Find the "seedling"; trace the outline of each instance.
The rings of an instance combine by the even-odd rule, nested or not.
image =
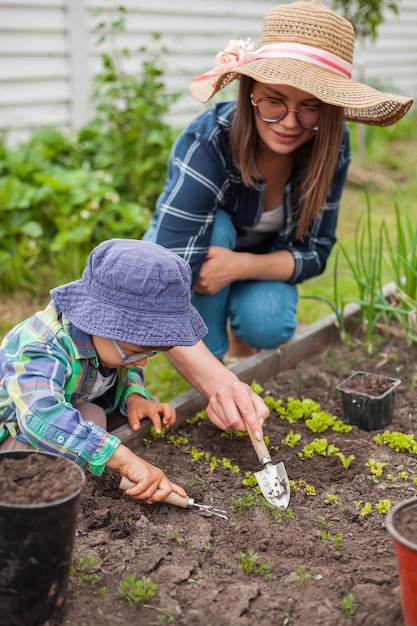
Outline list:
[[[293,430],[290,430],[288,434],[286,436],[281,442],[285,445],[291,448],[293,448],[298,444],[301,439],[302,438],[300,434],[296,433],[295,434]]]
[[[355,616],[356,608],[354,605],[354,598],[352,594],[346,594],[341,600],[339,604],[338,609],[345,617],[351,617]]]
[[[308,580],[312,578],[315,580],[321,580],[323,575],[319,574],[313,576],[307,572],[304,565],[299,565],[296,570],[296,571],[292,573],[292,578],[295,584],[300,585],[305,584]]]
[[[383,469],[388,463],[384,463],[374,460],[376,459],[371,458],[367,461],[366,466],[370,469],[370,474],[366,477],[376,483],[379,483],[379,479],[382,475]]]
[[[274,564],[270,561],[266,561],[265,563],[258,565],[257,563],[259,556],[257,553],[250,549],[247,553],[241,552],[238,553],[238,556],[243,572],[250,574],[251,573],[262,576],[266,581],[272,577],[271,569]]]
[[[191,479],[188,483],[188,487],[190,488],[197,487],[201,489],[203,492],[206,488],[206,481],[202,476],[198,475],[195,476],[195,477]]]
[[[188,437],[176,437],[172,435],[167,439],[167,443],[172,444],[178,447],[180,447],[188,444]]]
[[[417,454],[417,442],[412,434],[405,434],[401,432],[396,431],[392,432],[387,429],[383,434],[379,434],[374,437],[375,443],[379,445],[387,445],[393,449],[397,452],[409,452],[413,454]]]
[[[191,425],[195,425],[198,421],[210,421],[205,410],[198,412],[195,416],[189,419],[187,419],[187,423]]]
[[[232,503],[232,507],[233,511],[243,514],[247,513],[254,505],[255,503],[253,496],[249,493],[246,493],[242,498],[234,500]]]
[[[334,504],[338,506],[342,506],[342,502],[339,496],[330,493],[326,496],[325,503],[328,504]]]
[[[381,514],[385,515],[390,511],[391,507],[392,506],[390,501],[386,499],[381,499],[375,506],[376,510]]]
[[[85,554],[84,556],[74,561],[70,567],[71,581],[71,585],[70,585],[72,593],[77,596],[88,588],[94,589],[102,579],[102,575],[98,574],[97,571],[100,563],[100,559],[89,554]],[[98,592],[103,593],[105,588],[101,588]]]
[[[131,575],[121,581],[118,586],[117,591],[117,595],[118,599],[123,599],[136,606],[145,604],[155,596],[157,591],[158,586],[149,578],[143,576],[140,580],[135,575]]]
[[[362,508],[361,507],[364,501],[354,501],[353,503],[357,509],[358,508],[361,508],[361,510],[360,514],[360,517],[364,517],[370,514],[372,510],[372,506],[371,503],[367,502]]]
[[[191,540],[191,538],[188,534],[183,538],[179,538],[179,533],[176,531],[171,531],[170,533],[170,537],[171,541],[175,542],[182,546],[187,547]]]

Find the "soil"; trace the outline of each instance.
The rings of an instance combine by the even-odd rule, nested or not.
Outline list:
[[[227,520],[197,508],[185,509],[162,503],[150,506],[129,498],[119,487],[120,476],[109,470],[99,477],[88,474],[81,496],[70,586],[63,621],[63,625],[94,626],[173,624],[180,626],[339,626],[344,625],[403,626],[397,565],[392,539],[385,527],[385,513],[375,509],[380,501],[398,502],[416,495],[417,456],[375,443],[376,432],[366,432],[354,426],[349,434],[327,430],[318,434],[310,431],[304,418],[290,424],[273,410],[263,429],[274,464],[283,461],[292,486],[288,509],[267,506],[255,487],[241,483],[247,474],[261,469],[248,436],[226,436],[207,420],[176,424],[163,439],[153,439],[145,426],[132,447],[137,453],[163,469],[171,479],[182,485],[196,502],[226,510]],[[365,355],[359,331],[350,346],[334,345],[262,384],[264,394],[280,400],[286,407],[289,398],[314,400],[324,412],[342,419],[342,404],[336,386],[357,370],[402,379],[395,393],[395,411],[389,430],[416,435],[417,346],[392,336],[376,338],[374,355]],[[157,586],[155,596],[138,605],[118,597],[119,584],[133,575],[144,584],[148,578]],[[355,456],[347,470],[335,454],[299,458],[304,446],[317,438],[325,438],[346,456]],[[281,442],[292,431],[302,436],[294,449]],[[371,458],[383,464],[381,476],[374,475],[367,464]],[[197,462],[195,450],[205,453]],[[367,503],[371,504],[371,512],[363,514]]]
[[[58,501],[68,497],[80,490],[83,485],[84,478],[78,467],[63,457],[52,456],[35,452],[18,451],[0,453],[1,491],[0,499],[2,504],[34,505]]]

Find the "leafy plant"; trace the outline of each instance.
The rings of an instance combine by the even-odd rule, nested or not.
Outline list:
[[[100,563],[100,559],[90,554],[86,554],[72,562],[70,568],[70,588],[73,594],[77,596],[88,588],[95,589],[98,584],[102,579],[102,575],[97,572]],[[99,593],[104,593],[105,588],[101,588]]]
[[[313,576],[307,572],[305,565],[299,565],[296,570],[296,571],[292,573],[292,578],[295,584],[302,585],[306,583],[309,579],[313,578],[314,580],[318,580],[322,579],[322,575],[318,574]]]
[[[366,465],[369,469],[371,473],[367,477],[377,483],[379,483],[379,479],[382,475],[383,469],[387,464],[382,462],[377,461],[371,458],[367,461]]]
[[[356,508],[361,508],[360,514],[360,517],[365,517],[371,513],[372,511],[372,504],[368,502],[363,506],[362,507],[363,501],[355,501],[353,502]]]
[[[384,515],[388,513],[391,508],[392,504],[391,503],[388,499],[381,499],[375,506],[376,510],[380,513]]]
[[[261,576],[266,580],[270,579],[273,576],[271,571],[273,564],[271,561],[267,561],[262,564],[258,564],[259,555],[253,550],[249,550],[247,553],[240,551],[238,554],[239,561],[241,565],[243,572],[250,574],[252,573]]]
[[[136,606],[145,604],[155,596],[157,591],[158,587],[151,579],[144,576],[139,580],[136,575],[131,575],[118,583],[117,596],[119,599],[123,599]]]
[[[246,514],[255,504],[254,496],[250,493],[245,493],[242,497],[237,499],[233,500],[232,504],[232,508],[234,512],[239,512],[237,513]]]
[[[345,617],[353,617],[356,612],[356,608],[354,602],[354,596],[351,594],[347,594],[343,596],[339,604],[338,609]]]

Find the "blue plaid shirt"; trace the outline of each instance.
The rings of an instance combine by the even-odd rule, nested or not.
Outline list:
[[[120,443],[119,439],[93,423],[83,421],[76,405],[83,400],[85,391],[92,388],[97,377],[99,361],[90,336],[73,326],[52,301],[45,309],[19,324],[6,335],[0,347],[0,442],[12,435],[20,441],[45,451],[61,454],[98,475],[103,472],[105,465]],[[117,407],[125,414],[125,402],[129,393],[138,393],[149,399],[145,386],[141,368],[119,368],[114,400],[104,409],[108,414]]]
[[[179,137],[173,147],[168,164],[168,173],[165,187],[158,200],[150,227],[156,235],[156,243],[171,249],[190,263],[194,282],[207,255],[217,208],[221,208],[230,214],[239,235],[247,233],[260,219],[263,207],[264,180],[258,180],[253,188],[244,185],[239,171],[232,159],[229,146],[229,135],[236,102],[219,103],[195,119]],[[324,271],[327,259],[336,240],[335,234],[340,200],[351,158],[348,128],[344,126],[343,138],[326,209],[322,209],[320,217],[311,222],[309,236],[301,242],[295,240],[295,233],[298,222],[293,196],[297,178],[303,174],[299,165],[295,167],[284,191],[284,225],[261,252],[266,253],[284,249],[292,253],[295,260],[295,269],[289,283],[299,283]]]

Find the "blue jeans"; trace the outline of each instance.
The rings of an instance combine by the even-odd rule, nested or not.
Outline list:
[[[207,346],[217,358],[222,358],[228,349],[227,323],[230,322],[230,328],[234,335],[250,346],[259,349],[269,349],[279,346],[291,338],[297,327],[296,317],[298,300],[297,286],[278,281],[245,280],[232,283],[212,296],[192,292],[192,302],[203,318],[209,330],[208,335],[203,339]],[[236,244],[237,234],[229,214],[222,210],[217,210],[211,241],[211,245],[233,250]],[[142,238],[148,241],[155,241],[155,230],[151,227]]]
[[[209,349],[219,359],[226,353],[228,348],[227,325],[229,320],[232,333],[248,345],[260,349],[268,349],[276,347],[290,339],[297,327],[296,315],[297,311],[298,293],[296,286],[278,281],[245,280],[232,283],[213,295],[205,295],[193,292],[192,301],[208,326],[209,332],[204,340]],[[217,210],[215,223],[210,245],[231,249],[235,248],[237,235],[229,214],[222,210]]]

